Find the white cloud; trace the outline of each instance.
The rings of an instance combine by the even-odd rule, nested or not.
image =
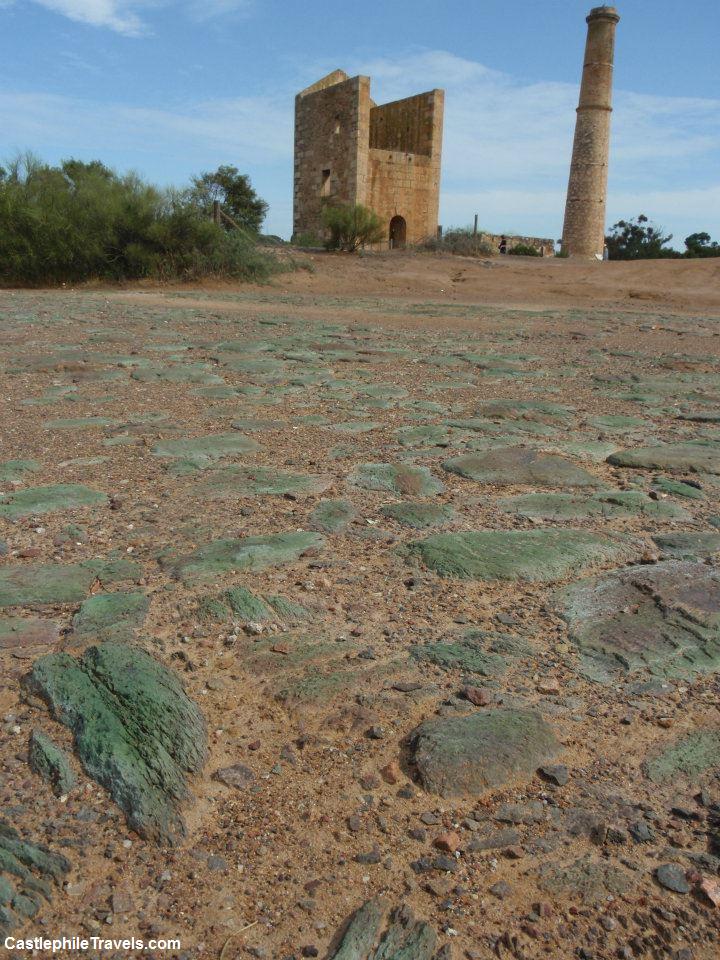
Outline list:
[[[49,10],[60,14],[74,21],[98,27],[105,27],[122,34],[129,36],[140,36],[144,31],[144,26],[138,15],[134,12],[133,5],[122,0],[33,0],[35,2]]]
[[[105,28],[129,37],[138,37],[151,32],[144,15],[155,9],[170,6],[179,6],[193,20],[204,21],[221,16],[250,10],[254,0],[30,0],[36,4],[76,22],[96,27]],[[0,0],[0,8],[12,5],[16,0]]]

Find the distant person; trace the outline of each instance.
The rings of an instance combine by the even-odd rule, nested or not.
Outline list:
[[[507,238],[502,235],[499,246],[499,251],[501,255],[507,254]]]
[[[607,245],[607,243],[604,247],[603,252],[603,260],[605,261],[609,261],[609,249]]]

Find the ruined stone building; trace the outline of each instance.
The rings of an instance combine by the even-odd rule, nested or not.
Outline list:
[[[363,76],[351,78],[338,69],[298,94],[295,104],[294,236],[323,236],[322,212],[325,205],[335,203],[361,204],[375,211],[383,220],[387,245],[399,247],[436,235],[438,224],[439,192],[444,93],[438,89],[378,106],[370,99],[370,78]]]

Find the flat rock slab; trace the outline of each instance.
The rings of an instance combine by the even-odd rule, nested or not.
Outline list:
[[[443,463],[443,469],[468,479],[484,483],[506,486],[528,485],[547,487],[596,487],[602,484],[599,479],[571,462],[557,455],[543,453],[531,448],[518,446],[491,449],[484,453],[472,454],[451,459]]]
[[[548,582],[561,579],[573,571],[578,572],[598,563],[628,560],[635,551],[631,542],[607,537],[587,531],[568,529],[564,530],[503,531],[485,531],[434,535],[424,540],[415,541],[400,549],[409,559],[417,558],[440,576],[464,579]]]
[[[9,483],[13,483],[22,481],[27,473],[37,472],[41,469],[41,465],[37,461],[31,460],[13,460],[0,463],[0,483],[4,484]]]
[[[421,724],[411,736],[412,758],[424,790],[448,798],[476,795],[506,785],[519,776],[526,778],[555,757],[561,748],[552,728],[536,710],[500,708],[463,717],[433,719]]]
[[[220,499],[234,497],[281,496],[287,494],[320,494],[332,485],[332,479],[316,475],[287,472],[265,467],[244,467],[229,465],[211,473],[203,480],[200,488],[204,496],[210,499]]]
[[[79,484],[53,484],[35,487],[28,487],[0,497],[0,517],[13,519],[88,506],[108,503],[108,496]]]
[[[666,561],[653,565],[633,567],[573,584],[559,592],[554,599],[559,611],[568,624],[571,638],[580,650],[582,667],[588,676],[603,681],[638,672],[663,677],[686,677],[720,670],[720,571],[703,563]]]
[[[43,900],[51,901],[53,886],[61,887],[66,874],[70,871],[70,863],[62,855],[52,852],[44,845],[35,843],[22,836],[5,820],[0,817],[0,933],[3,937],[33,918],[39,913]]]
[[[679,559],[705,559],[720,551],[720,533],[678,533],[652,536],[653,541],[661,551],[664,557]]]
[[[550,862],[543,863],[538,872],[538,886],[545,892],[564,898],[570,897],[590,906],[606,903],[609,896],[616,897],[621,896],[629,891],[633,885],[632,875],[627,871],[613,864],[590,856],[586,856],[568,864],[561,864]]]
[[[161,441],[153,447],[151,452],[158,457],[186,460],[191,462],[206,463],[213,462],[229,455],[247,453],[256,451],[260,448],[257,442],[239,433],[218,434],[195,438],[168,440]]]
[[[435,479],[428,468],[402,464],[378,463],[367,463],[359,465],[348,477],[348,482],[353,486],[368,490],[385,491],[407,496],[428,496],[438,494],[444,490],[442,483]]]
[[[707,771],[720,768],[720,730],[699,730],[682,737],[647,760],[644,766],[645,773],[650,780],[658,783],[674,781],[681,777],[693,780]]]
[[[87,774],[105,787],[126,816],[129,825],[143,837],[164,845],[176,844],[186,833],[180,807],[191,798],[185,776],[200,771],[207,757],[207,730],[200,709],[188,698],[177,676],[142,650],[119,643],[108,643],[87,649],[79,660],[61,652],[38,659],[23,683],[26,692],[47,702],[53,717],[73,731],[75,749]]]
[[[613,453],[607,460],[611,465],[642,469],[658,469],[673,473],[703,473],[720,475],[720,442],[698,440],[691,442],[683,442],[643,447]]]
[[[83,601],[95,581],[107,584],[135,578],[140,575],[141,566],[128,560],[103,560],[97,559],[75,564],[50,563],[37,565],[10,566],[0,570],[0,607],[17,606],[32,604],[69,603]]]
[[[689,513],[678,505],[660,500],[654,500],[642,491],[610,491],[596,494],[590,497],[559,493],[531,494],[500,500],[497,504],[505,511],[529,518],[556,520],[575,520],[598,517],[611,519],[619,517],[638,516],[646,516],[670,519],[689,519]]]
[[[132,640],[137,629],[143,624],[150,606],[149,598],[141,591],[130,591],[98,594],[86,599],[73,619],[74,638],[81,641]]]
[[[131,375],[132,379],[145,383],[187,383],[207,385],[224,383],[223,378],[211,372],[210,368],[202,364],[184,364],[173,367],[149,367],[133,370]]]
[[[310,516],[311,523],[314,528],[324,532],[333,533],[338,533],[346,530],[357,515],[355,508],[349,501],[341,500],[328,500],[321,503],[313,510]]]
[[[329,955],[329,960],[430,960],[434,957],[440,960],[441,954],[436,954],[437,938],[435,930],[423,921],[417,920],[407,905],[396,908],[387,916],[388,906],[383,900],[377,898],[367,902],[354,914],[346,928],[335,951]]]
[[[210,578],[218,574],[233,570],[261,570],[295,561],[307,550],[322,547],[325,539],[319,534],[311,532],[292,532],[237,539],[226,539],[214,541],[182,557],[162,557],[160,563],[176,579],[187,581]],[[0,601],[3,594],[0,589]]]
[[[429,529],[449,523],[455,518],[455,512],[451,506],[428,503],[407,501],[382,507],[380,512],[386,516],[405,526],[420,530]]]
[[[0,618],[0,649],[10,649],[49,645],[55,643],[59,636],[59,629],[57,624],[53,621],[36,618],[24,618],[13,617],[9,618]]]

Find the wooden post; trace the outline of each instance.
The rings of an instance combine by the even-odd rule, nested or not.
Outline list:
[[[220,204],[217,200],[213,202],[213,220],[218,227],[221,223],[221,213]]]
[[[478,215],[477,212],[474,216],[474,222],[473,235],[476,236],[478,232]]]
[[[443,229],[442,225],[438,225],[437,230],[437,236],[438,240],[441,240],[443,235]]]

